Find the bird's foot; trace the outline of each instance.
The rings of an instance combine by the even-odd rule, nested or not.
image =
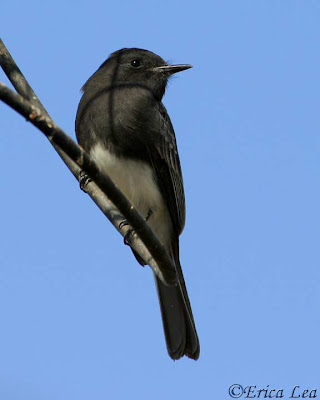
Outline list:
[[[130,245],[129,240],[130,234],[131,236],[134,232],[133,228],[130,227],[124,236],[124,244],[126,245]],[[128,226],[130,224],[125,220],[124,220],[119,223],[119,229],[121,230],[124,226]]]
[[[120,222],[118,226],[119,228],[120,229],[121,229],[125,226],[129,225],[127,221],[125,220],[124,220]]]
[[[126,245],[130,245],[130,236],[133,236],[135,232],[133,228],[131,226],[126,233],[124,237],[124,244]],[[126,220],[122,220],[119,225],[119,229],[121,229],[125,226],[129,225],[129,224]],[[146,217],[145,216],[145,221],[149,221],[148,220],[151,216],[153,212],[150,208],[149,210]]]
[[[133,228],[129,228],[127,232],[124,237],[124,244],[130,246],[130,236],[133,236],[135,232]]]
[[[79,175],[79,179],[80,189],[86,192],[86,186],[91,182],[91,178],[82,170],[81,170]]]

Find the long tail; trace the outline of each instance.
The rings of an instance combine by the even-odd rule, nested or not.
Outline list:
[[[191,308],[179,260],[179,255],[175,253],[175,262],[179,281],[177,286],[165,286],[156,276],[155,278],[159,299],[164,330],[168,352],[173,361],[178,359],[185,355],[190,358],[196,360],[199,358],[200,350],[200,346]]]

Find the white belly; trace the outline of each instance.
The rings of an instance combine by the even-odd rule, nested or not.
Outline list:
[[[140,161],[121,159],[100,144],[96,144],[92,149],[90,154],[101,170],[107,173],[116,185],[134,205],[143,217],[147,217],[149,210],[153,212],[148,220],[148,223],[164,245],[168,245],[171,241],[172,226],[170,217],[162,195],[156,183],[153,170],[149,165]]]

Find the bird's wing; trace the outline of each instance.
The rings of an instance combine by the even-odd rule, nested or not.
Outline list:
[[[149,148],[149,152],[151,157],[151,161],[160,187],[164,197],[175,229],[179,235],[183,230],[185,223],[185,199],[183,181],[179,156],[176,141],[174,130],[172,124],[164,106],[160,103],[159,118],[159,140],[154,147]]]
[[[165,108],[162,103],[150,98],[147,105],[143,98],[143,107],[137,107],[131,115],[134,115],[134,121],[128,125],[135,127],[135,135],[139,131],[137,138],[139,142],[146,150],[148,161],[153,167],[158,184],[167,205],[176,235],[180,236],[185,224],[185,199],[182,174],[174,130],[172,124]]]

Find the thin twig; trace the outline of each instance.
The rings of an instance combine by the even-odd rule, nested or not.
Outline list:
[[[17,66],[0,38],[0,64],[13,85],[20,94],[15,93],[0,82],[0,98],[44,133],[77,180],[82,169],[92,180],[86,185],[85,190],[101,210],[124,237],[129,227],[123,226],[120,230],[119,223],[124,217],[140,237],[134,236],[130,242],[131,246],[152,269],[164,283],[173,284],[175,280],[174,268],[171,259],[158,239],[140,214],[125,197],[106,174],[101,173],[85,151],[79,146],[54,123]]]
[[[50,118],[49,114],[42,104],[29,84],[19,68],[16,64],[8,50],[0,38],[0,60],[1,66],[3,70],[12,84],[15,88],[18,93],[41,111],[41,113],[45,115]]]
[[[18,93],[41,111],[41,113],[51,120],[52,119],[47,111],[35,93],[30,85],[17,65],[6,47],[0,38],[0,64],[3,70],[14,87]],[[80,168],[60,149],[56,145],[52,143],[53,146],[61,158],[77,180],[79,178]]]

